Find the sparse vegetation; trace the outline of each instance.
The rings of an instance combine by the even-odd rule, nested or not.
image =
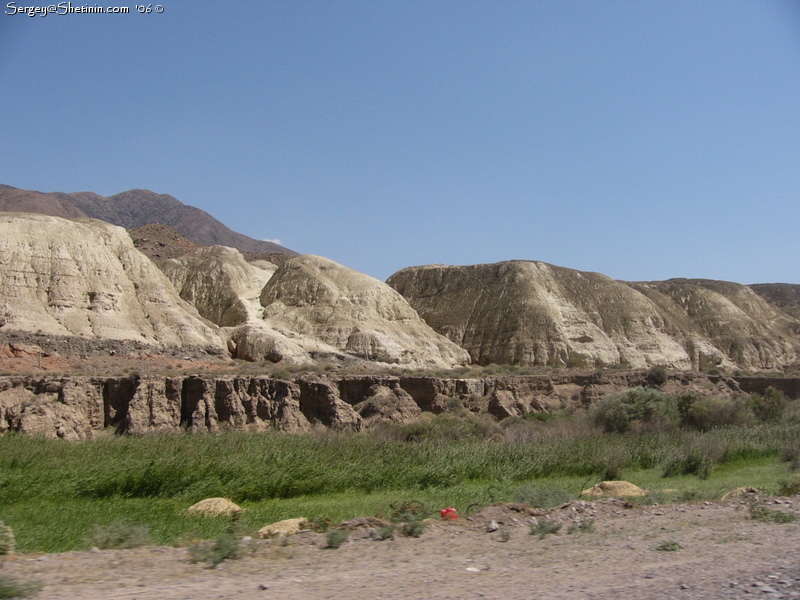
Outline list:
[[[530,535],[538,535],[542,539],[551,534],[556,534],[562,529],[562,524],[557,522],[546,519],[538,519],[530,526]]]
[[[239,539],[232,532],[225,532],[216,537],[215,541],[205,540],[193,545],[189,547],[189,552],[193,562],[205,562],[210,568],[214,568],[223,561],[227,559],[234,559],[239,558],[242,554],[242,547]]]
[[[384,541],[393,538],[395,528],[393,524],[389,524],[389,525],[379,528],[374,532],[373,538],[379,541]]]
[[[753,504],[750,508],[749,514],[752,519],[766,522],[777,523],[788,523],[797,521],[797,515],[794,513],[780,511],[768,508],[765,506],[758,504]]]
[[[148,525],[135,525],[123,520],[119,520],[106,525],[95,525],[91,538],[92,545],[100,549],[128,549],[151,544]]]
[[[800,474],[796,474],[787,479],[778,481],[778,494],[782,496],[791,496],[800,494]]]
[[[595,533],[595,528],[594,519],[584,519],[576,523],[572,524],[568,529],[568,534],[579,533]]]
[[[23,598],[31,596],[38,592],[42,587],[40,583],[36,582],[23,582],[13,577],[0,573],[0,599],[4,599]]]
[[[665,541],[653,547],[653,550],[657,551],[670,552],[674,552],[682,550],[683,546],[675,541]]]
[[[560,505],[571,500],[575,499],[576,495],[569,492],[561,488],[545,484],[539,485],[526,484],[518,488],[516,500],[520,502],[535,508],[548,508]]]
[[[567,529],[567,533],[595,533],[594,523],[594,519],[582,519],[579,521],[569,526],[569,529]]]
[[[327,532],[326,539],[326,544],[323,548],[330,549],[335,549],[341,546],[349,537],[349,532],[343,530],[337,529],[333,529]]]

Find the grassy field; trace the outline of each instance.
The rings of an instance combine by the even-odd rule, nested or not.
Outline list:
[[[745,425],[730,425],[699,431],[683,427],[638,427],[624,433],[606,433],[587,419],[566,417],[546,422],[514,418],[499,424],[481,418],[461,419],[442,414],[410,425],[388,425],[360,433],[320,431],[310,434],[225,432],[218,434],[178,434],[142,437],[103,435],[94,441],[77,443],[7,434],[0,437],[0,519],[15,530],[18,552],[54,552],[92,547],[94,527],[124,520],[132,525],[147,525],[155,543],[170,544],[181,538],[212,538],[232,525],[229,520],[185,516],[182,511],[201,498],[221,496],[230,498],[246,509],[236,524],[237,532],[250,533],[273,521],[300,516],[334,522],[361,515],[386,514],[392,502],[415,501],[425,504],[432,517],[438,509],[452,505],[462,513],[496,501],[523,501],[536,506],[554,505],[578,496],[579,491],[603,479],[623,478],[651,491],[646,503],[681,498],[716,498],[732,488],[748,485],[777,492],[779,480],[789,478],[789,462],[800,444],[800,424],[793,419]]]

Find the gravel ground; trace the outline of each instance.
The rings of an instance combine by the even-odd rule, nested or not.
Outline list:
[[[501,599],[506,600],[557,599],[680,599],[800,598],[800,522],[772,523],[750,518],[750,499],[643,507],[616,500],[589,502],[575,501],[549,511],[534,511],[518,505],[496,505],[454,522],[430,522],[421,537],[377,541],[368,527],[355,529],[339,549],[325,549],[325,535],[308,531],[289,538],[247,541],[245,557],[211,568],[191,562],[186,548],[155,547],[12,557],[3,567],[4,573],[44,584],[36,598],[158,600],[239,598],[244,599]],[[800,505],[800,497],[755,499],[772,510],[794,513]],[[561,523],[560,532],[542,538],[529,533],[533,520]],[[568,531],[583,522],[594,525],[591,532]]]

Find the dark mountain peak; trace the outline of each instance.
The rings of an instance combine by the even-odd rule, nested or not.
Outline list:
[[[232,247],[244,252],[259,254],[282,254],[297,256],[296,252],[274,243],[254,239],[230,229],[205,211],[183,203],[171,195],[161,194],[145,189],[132,189],[107,197],[88,191],[69,193],[45,193],[14,188],[6,185],[0,185],[0,211],[17,212],[30,212],[70,218],[90,217],[131,229],[155,223],[170,226],[193,243],[203,245],[222,245]]]

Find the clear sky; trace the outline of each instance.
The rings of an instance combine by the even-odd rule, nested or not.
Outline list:
[[[0,183],[43,191],[93,191],[106,196],[136,187],[170,194],[215,216],[231,228],[258,239],[277,239],[294,250],[322,255],[383,280],[401,267],[432,263],[469,264],[528,258],[630,280],[700,277],[744,282],[800,282],[800,8],[799,0],[585,0],[485,0],[243,1],[164,0],[162,13],[139,14],[127,0],[73,6],[129,6],[131,14],[50,14],[45,17],[7,14],[32,3],[0,1]]]

